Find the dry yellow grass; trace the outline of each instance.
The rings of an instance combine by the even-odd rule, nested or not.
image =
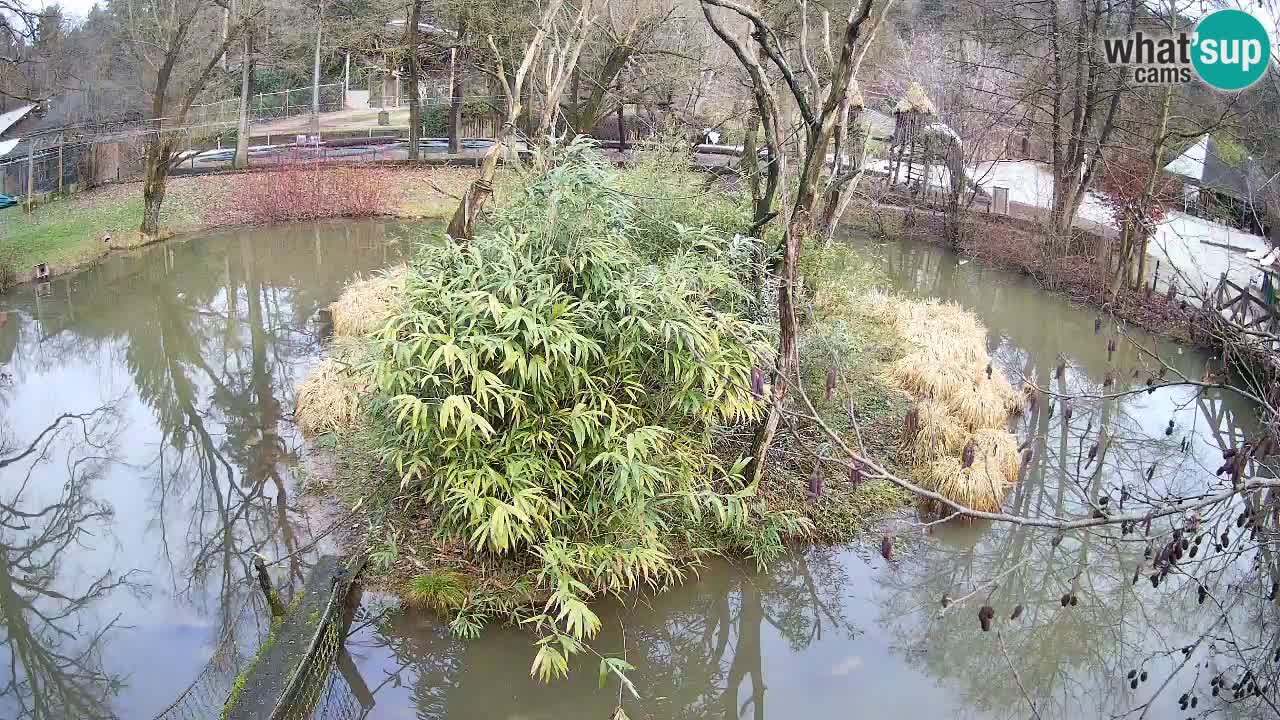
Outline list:
[[[966,507],[989,512],[1000,512],[1005,492],[1017,481],[1019,458],[1016,441],[1009,432],[988,429],[979,431],[970,438],[973,455],[972,463],[966,468],[960,458],[948,456],[917,466],[917,475],[923,485]]]
[[[906,94],[895,107],[895,112],[899,113],[908,112],[918,112],[931,115],[936,113],[936,108],[923,89],[918,83],[911,82]]]
[[[943,405],[931,399],[923,399],[913,404],[909,412],[908,431],[903,438],[908,451],[916,463],[926,463],[947,456],[954,456],[962,450],[969,437],[965,428],[955,420]]]
[[[1002,373],[992,366],[986,348],[986,330],[973,314],[954,304],[935,300],[911,301],[875,293],[864,300],[871,311],[888,318],[912,350],[888,369],[889,378],[915,399],[905,435],[916,466],[915,474],[923,485],[971,508],[998,512],[1006,489],[1018,479],[1017,439],[1006,430],[1010,415],[1024,410],[1026,394],[1014,390]],[[973,457],[967,468],[962,459],[971,452]]]
[[[403,292],[407,270],[405,266],[396,266],[370,278],[359,278],[351,282],[336,302],[330,306],[335,334],[340,337],[364,337],[383,326],[390,315],[393,307]]]
[[[356,358],[357,344],[338,345],[309,372],[297,389],[295,419],[299,427],[305,435],[312,436],[353,428],[358,422],[360,398],[368,384],[368,380],[357,373],[353,362]]]

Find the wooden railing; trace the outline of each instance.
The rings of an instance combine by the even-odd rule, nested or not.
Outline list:
[[[1257,294],[1249,287],[1242,287],[1231,281],[1223,274],[1213,296],[1213,306],[1218,315],[1241,335],[1240,339],[1259,350],[1270,353],[1280,352],[1280,306]],[[1280,277],[1273,273],[1270,281],[1280,284]]]

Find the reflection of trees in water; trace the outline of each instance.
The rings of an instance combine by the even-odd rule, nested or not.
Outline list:
[[[624,699],[631,717],[765,719],[767,704],[762,635],[775,634],[797,651],[830,634],[854,634],[843,605],[848,578],[836,552],[816,551],[783,558],[766,575],[717,563],[687,585],[644,601],[635,609],[609,604],[600,609],[604,629],[591,645],[607,655],[623,656],[636,667],[628,673],[641,691],[643,700]],[[583,661],[568,678],[547,687],[528,675],[530,636],[514,628],[487,628],[476,641],[453,640],[443,622],[412,613],[394,616],[378,626],[371,639],[361,642],[390,654],[396,663],[383,685],[412,684],[417,717],[607,718],[617,701],[613,689],[598,690],[596,668]],[[773,716],[787,716],[784,708],[772,708]]]
[[[151,450],[137,471],[154,481],[154,515],[147,534],[159,556],[136,561],[159,570],[148,579],[198,607],[216,603],[216,626],[233,625],[242,619],[239,598],[248,590],[252,552],[285,559],[289,575],[299,581],[307,568],[297,552],[305,541],[291,498],[288,476],[301,442],[290,421],[294,381],[323,344],[314,320],[320,307],[334,299],[354,272],[373,270],[388,261],[381,225],[302,227],[249,232],[190,243],[157,246],[138,257],[109,261],[86,272],[55,281],[49,296],[39,297],[28,287],[1,299],[8,316],[0,340],[12,340],[6,365],[19,384],[34,371],[55,383],[62,368],[95,367],[108,379],[118,366],[151,416],[131,420],[143,435],[126,437],[131,461]],[[32,467],[33,487],[47,487],[58,469],[44,457]]]
[[[88,413],[62,415],[23,446],[0,446],[0,613],[0,715],[21,720],[111,718],[110,699],[119,690],[121,679],[102,668],[101,646],[116,622],[94,623],[95,603],[121,588],[137,591],[128,572],[108,572],[87,581],[61,573],[64,551],[103,530],[111,518],[110,506],[90,496],[90,487],[109,461],[119,428],[119,419],[110,408],[99,408]],[[41,499],[49,494],[34,486],[34,469],[43,463],[59,463],[67,469],[65,483],[55,498]]]
[[[225,615],[250,574],[252,553],[289,559],[288,570],[294,585],[300,585],[305,571],[288,484],[288,468],[296,462],[300,441],[286,413],[293,406],[293,383],[302,361],[319,353],[320,341],[310,324],[321,306],[335,297],[354,267],[381,260],[381,252],[371,247],[360,253],[347,246],[328,250],[330,265],[313,265],[324,257],[312,251],[322,241],[316,230],[289,234],[283,245],[241,236],[222,253],[199,257],[205,264],[176,264],[127,297],[140,306],[124,314],[139,319],[121,329],[130,339],[123,358],[143,401],[154,410],[164,437],[151,469],[156,479],[157,526],[164,543],[165,560],[175,577],[185,578],[174,590],[194,597],[216,592]],[[184,549],[169,544],[176,530],[184,539]],[[300,283],[296,277],[300,270],[316,277]],[[170,523],[186,522],[180,531]]]
[[[1254,603],[1251,615],[1233,607],[1234,628],[1227,628],[1215,600],[1198,605],[1197,584],[1204,582],[1227,603],[1235,597],[1253,598],[1242,579],[1256,578],[1252,550],[1210,553],[1211,538],[1195,561],[1185,559],[1158,589],[1148,581],[1152,566],[1141,531],[1126,535],[1114,527],[1071,533],[1055,546],[1052,534],[1022,525],[952,530],[952,542],[932,545],[881,579],[889,589],[882,611],[904,643],[918,653],[929,672],[959,689],[971,706],[997,716],[1024,717],[1028,703],[1007,670],[1013,663],[1037,708],[1046,717],[1103,717],[1141,709],[1165,678],[1177,673],[1161,708],[1168,711],[1177,696],[1200,685],[1201,710],[1207,709],[1209,666],[1239,657],[1237,673],[1257,664],[1245,657],[1274,647],[1275,603]],[[896,283],[914,292],[954,300],[975,311],[989,328],[992,354],[1015,383],[1021,378],[1073,400],[1041,403],[1017,423],[1019,439],[1028,439],[1034,459],[1006,500],[1006,512],[1023,517],[1078,517],[1123,507],[1124,496],[1145,503],[1171,497],[1194,497],[1226,481],[1214,476],[1224,450],[1257,433],[1255,412],[1235,395],[1177,387],[1107,399],[1078,397],[1138,388],[1161,368],[1159,363],[1129,343],[1119,342],[1113,355],[1106,347],[1117,331],[1104,323],[1095,328],[1092,314],[1063,309],[1063,301],[1003,272],[957,265],[955,256],[930,248],[905,244],[885,247],[884,267]],[[1149,337],[1136,338],[1184,376],[1200,378],[1206,359]],[[980,631],[975,613],[982,604],[992,605],[1010,657],[1006,660],[994,635]],[[944,592],[953,598],[981,588],[976,598],[937,617]],[[1208,521],[1214,538],[1235,520],[1239,506]],[[1126,675],[1132,669],[1145,670],[1154,681],[1131,692]],[[1180,670],[1183,647],[1203,640],[1204,649]],[[1019,622],[1006,620],[1017,603],[1026,608]],[[1078,605],[1062,607],[1062,595],[1077,595]],[[1166,520],[1156,524],[1155,535],[1171,531]],[[1065,357],[1066,371],[1058,377],[1059,352]],[[1253,463],[1246,474],[1272,471]],[[1168,536],[1153,543],[1158,553]]]

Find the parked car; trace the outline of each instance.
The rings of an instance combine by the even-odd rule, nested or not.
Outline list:
[[[8,208],[17,204],[17,200],[10,196],[0,194],[0,209]]]

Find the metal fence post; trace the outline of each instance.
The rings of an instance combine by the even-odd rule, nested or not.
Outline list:
[[[33,209],[34,195],[34,162],[35,138],[29,139],[28,166],[27,189],[27,198],[28,210]]]

